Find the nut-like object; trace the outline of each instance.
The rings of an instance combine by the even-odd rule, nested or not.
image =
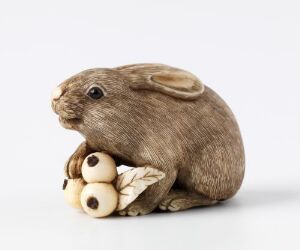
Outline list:
[[[85,185],[84,181],[81,179],[65,179],[64,182],[63,186],[64,194],[65,201],[71,206],[78,209],[82,208],[80,200],[81,192]]]
[[[86,185],[83,189],[81,195],[81,202],[83,210],[88,214],[93,217],[104,217],[110,215],[116,209],[118,202],[118,194],[112,184],[104,183],[92,183]]]
[[[85,181],[89,183],[104,182],[109,183],[113,181],[116,177],[117,175],[117,171],[115,162],[112,157],[104,153],[96,152],[97,153],[90,154],[84,161],[82,167],[82,175]]]

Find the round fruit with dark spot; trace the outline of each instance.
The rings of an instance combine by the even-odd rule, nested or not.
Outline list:
[[[106,183],[92,183],[86,185],[83,189],[81,193],[81,204],[84,211],[89,215],[93,217],[104,217],[109,215],[114,212],[117,207],[118,201],[118,194],[113,185]]]
[[[107,154],[100,152],[95,152],[86,157],[82,165],[82,175],[84,180],[88,183],[96,183],[100,182],[111,183],[117,176],[117,170],[115,162],[113,158]]]
[[[76,179],[66,179],[64,180],[63,189],[65,201],[71,206],[79,209],[83,206],[81,206],[80,196],[81,198],[81,193],[85,185],[85,182],[80,178]]]

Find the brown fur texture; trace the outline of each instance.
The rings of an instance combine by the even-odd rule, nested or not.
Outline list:
[[[127,164],[135,167],[142,166],[150,166],[165,172],[166,178],[148,188],[139,198],[119,214],[137,215],[149,213],[161,204],[161,209],[175,211],[188,208],[193,206],[214,204],[219,200],[224,200],[232,197],[239,189],[243,179],[245,162],[244,155],[244,150],[239,128],[233,114],[224,101],[212,90],[201,83],[197,77],[186,71],[161,64],[137,64],[108,69],[92,69],[84,71],[68,79],[59,86],[62,95],[53,98],[52,105],[54,110],[60,117],[61,124],[66,128],[76,130],[82,134],[86,140],[71,157],[66,168],[66,174],[73,179],[81,176],[81,165],[83,160],[89,153],[97,151],[104,151],[116,159],[119,164]],[[86,94],[92,86],[98,86],[103,90],[104,96],[97,100],[92,99]],[[173,205],[177,204],[175,209],[165,204],[170,203],[170,194]]]

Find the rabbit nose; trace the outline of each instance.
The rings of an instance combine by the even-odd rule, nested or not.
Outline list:
[[[63,92],[61,88],[62,87],[56,87],[53,91],[51,95],[51,99],[53,100],[57,100],[62,96]]]

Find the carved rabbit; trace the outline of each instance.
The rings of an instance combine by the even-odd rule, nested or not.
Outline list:
[[[148,166],[159,169],[166,174],[165,178],[147,189],[142,195],[119,214],[126,215],[141,215],[149,213],[158,207],[164,210],[177,211],[197,206],[214,204],[221,200],[225,200],[232,197],[239,189],[244,176],[245,161],[243,145],[238,125],[232,112],[222,99],[212,90],[206,86],[195,76],[187,71],[161,64],[135,64],[109,69],[104,68],[90,69],[82,72],[68,79],[58,86],[53,93],[52,100],[52,107],[59,116],[60,122],[64,128],[76,130],[84,136],[85,140],[74,153],[66,165],[65,170],[68,177],[73,178],[81,177],[81,166],[84,158],[92,152],[101,151],[108,153],[120,164],[126,164],[134,167],[141,166]]]

